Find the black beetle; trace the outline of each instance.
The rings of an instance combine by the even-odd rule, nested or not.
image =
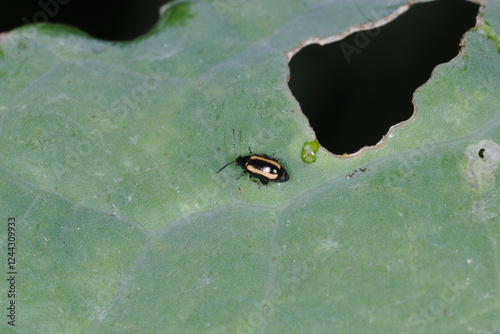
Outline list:
[[[253,177],[258,179],[263,185],[267,186],[269,182],[285,182],[289,180],[289,175],[285,168],[279,163],[277,159],[272,158],[264,154],[253,154],[249,147],[250,155],[246,156],[237,156],[235,148],[235,133],[233,128],[233,148],[236,159],[223,166],[217,173],[217,174],[229,165],[233,163],[243,169],[243,171],[239,178],[243,176],[245,173],[249,173],[249,178],[254,182],[258,183]]]

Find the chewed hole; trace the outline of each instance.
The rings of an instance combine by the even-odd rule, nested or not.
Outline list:
[[[388,131],[390,127],[410,118],[414,110],[412,99],[414,91],[429,79],[433,70],[438,64],[449,61],[459,54],[461,39],[465,32],[475,26],[479,9],[479,5],[467,1],[445,0],[417,4],[391,22],[377,29],[356,32],[337,42],[321,46],[316,44],[304,47],[291,58],[289,87],[297,100],[315,132],[320,144],[334,154],[354,153],[366,146],[372,146],[379,142]],[[369,13],[362,13],[367,19],[366,23],[373,19]]]
[[[91,35],[101,39],[118,41],[123,40],[130,40],[149,31],[159,18],[159,8],[170,0],[136,1],[119,1],[109,0],[105,1],[91,0],[82,1],[58,0],[34,0],[32,1],[4,1],[0,6],[0,32],[5,32],[24,25],[36,23],[63,23],[77,27]]]

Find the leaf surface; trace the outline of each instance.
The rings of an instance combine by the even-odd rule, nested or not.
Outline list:
[[[16,329],[23,333],[222,332],[409,332],[484,332],[500,330],[500,192],[498,167],[500,160],[500,44],[500,2],[488,0],[480,27],[466,34],[462,53],[449,63],[437,66],[431,79],[414,94],[417,112],[412,120],[393,128],[381,145],[345,159],[319,149],[316,163],[306,164],[301,161],[302,145],[315,137],[287,85],[287,52],[310,38],[331,38],[369,20],[378,21],[404,5],[404,1],[364,1],[355,7],[351,2],[323,1],[252,1],[244,2],[217,1],[175,2],[165,8],[153,31],[134,41],[118,43],[98,41],[68,26],[40,25],[22,28],[2,36],[0,47],[0,206],[4,221],[16,217],[17,303]],[[250,146],[255,153],[275,154],[291,175],[290,181],[259,188],[232,165],[216,175],[219,168],[233,159],[232,129],[236,129],[236,154],[245,155]],[[5,303],[9,287],[4,281],[0,288]],[[7,236],[0,240],[0,249],[7,250]],[[3,320],[1,330],[13,329]]]

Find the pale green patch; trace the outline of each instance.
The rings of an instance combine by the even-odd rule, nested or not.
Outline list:
[[[500,146],[496,143],[490,140],[481,140],[479,143],[470,145],[467,148],[465,154],[466,159],[464,169],[464,175],[470,187],[476,192],[483,193],[495,188],[495,184],[496,180],[495,175],[498,169],[500,162]]]
[[[314,141],[304,143],[301,156],[302,157],[302,161],[309,164],[315,162],[317,158],[316,153],[320,146],[318,141],[314,139]]]

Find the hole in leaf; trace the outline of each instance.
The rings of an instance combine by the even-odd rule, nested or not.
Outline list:
[[[5,32],[27,24],[52,22],[53,23],[63,23],[74,26],[97,38],[116,41],[123,40],[130,40],[149,31],[159,18],[159,8],[170,0],[153,0],[143,1],[121,0],[87,0],[83,1],[67,0],[18,0],[3,1],[0,5],[0,32]]]
[[[415,90],[429,79],[433,70],[438,64],[449,61],[459,54],[460,41],[465,32],[475,26],[480,5],[465,1],[443,0],[414,5],[406,12],[391,22],[377,29],[356,32],[337,42],[322,46],[316,44],[305,47],[290,59],[290,77],[289,86],[314,130],[321,145],[334,154],[353,153],[366,146],[372,146],[379,142],[392,126],[410,118],[413,113],[412,97]]]

